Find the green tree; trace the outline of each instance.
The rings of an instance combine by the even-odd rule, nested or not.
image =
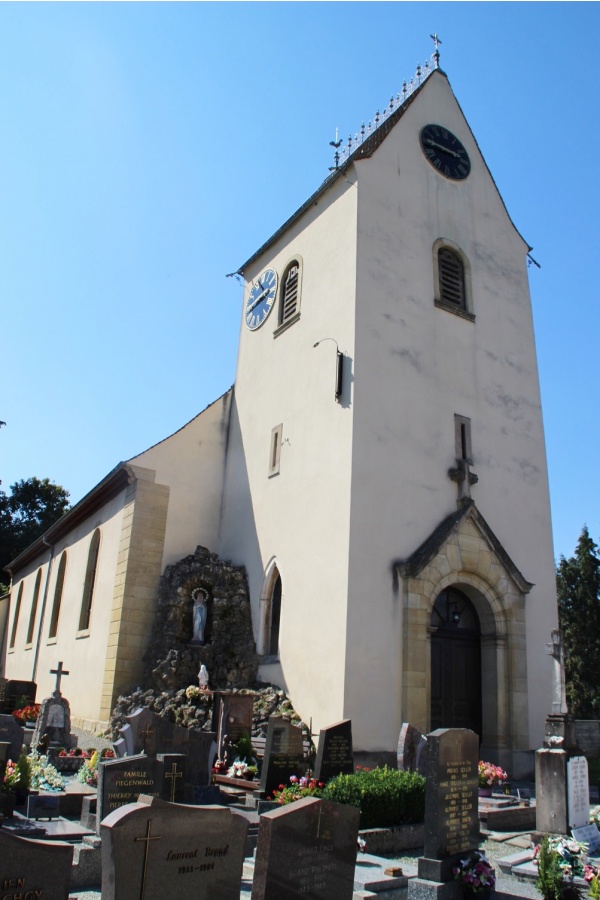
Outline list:
[[[52,482],[48,479],[32,478],[15,482],[10,488],[11,493],[7,495],[4,491],[0,491],[0,581],[7,581],[2,570],[17,556],[40,536],[69,509],[69,494],[63,487]]]
[[[584,527],[578,541],[574,556],[568,559],[561,557],[557,570],[557,582],[559,621],[567,653],[565,668],[567,702],[570,713],[578,718],[600,718],[600,684],[597,676],[600,671],[600,559],[598,555],[598,547],[590,537],[588,529]]]

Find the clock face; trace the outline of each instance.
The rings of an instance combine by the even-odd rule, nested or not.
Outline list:
[[[428,124],[421,130],[420,141],[423,152],[430,163],[439,173],[453,180],[463,180],[470,174],[470,160],[466,150],[457,137],[445,127],[435,124]]]
[[[263,324],[272,309],[276,296],[278,280],[277,272],[269,268],[260,274],[251,287],[246,303],[244,315],[247,327],[251,330],[256,330]]]

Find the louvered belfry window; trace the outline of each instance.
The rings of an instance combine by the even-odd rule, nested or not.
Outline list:
[[[441,248],[438,252],[440,302],[466,309],[464,268],[463,263],[459,256],[447,248]]]
[[[279,324],[283,324],[292,318],[298,310],[299,267],[298,263],[294,262],[290,266],[285,276],[281,300],[280,313],[280,320]]]

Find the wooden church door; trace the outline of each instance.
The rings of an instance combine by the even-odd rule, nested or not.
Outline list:
[[[469,728],[481,736],[481,648],[479,619],[472,603],[463,593],[450,587],[438,596],[431,616],[431,730],[444,727]]]

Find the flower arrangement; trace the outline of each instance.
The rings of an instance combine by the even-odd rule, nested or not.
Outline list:
[[[20,781],[20,772],[18,763],[14,763],[10,758],[7,762],[2,785],[0,785],[0,789],[5,793],[10,793],[15,791]]]
[[[113,749],[105,749],[100,751],[90,748],[89,752],[92,755],[85,759],[84,763],[78,771],[76,776],[76,780],[81,783],[94,787],[98,786],[98,771],[100,762],[103,760],[116,757]]]
[[[247,774],[248,765],[243,761],[236,759],[228,770],[226,775],[231,778],[245,778]]]
[[[496,785],[500,785],[504,783],[508,777],[506,772],[500,767],[488,762],[478,761],[478,771],[479,787],[486,788]]]
[[[29,756],[29,760],[31,767],[31,787],[36,790],[43,790],[55,792],[63,790],[64,785],[63,778],[57,770],[49,761],[47,755],[41,754],[36,750],[32,750]]]
[[[600,828],[600,805],[596,805],[591,807],[590,812],[590,823],[595,824]]]
[[[81,748],[77,747],[67,751],[65,748],[61,748],[58,754],[59,758],[66,758],[81,757],[85,759],[90,758],[90,754]]]
[[[15,709],[12,714],[20,723],[30,722],[35,722],[38,717],[40,709],[40,704],[29,704],[20,709]]]
[[[460,861],[458,865],[453,867],[453,875],[455,880],[459,881],[465,890],[474,893],[487,893],[493,889],[495,885],[495,873],[491,864],[484,855],[478,851],[474,851],[469,857]]]
[[[299,778],[292,774],[289,785],[279,785],[279,789],[274,791],[271,799],[281,805],[286,805],[293,802],[310,796],[317,797],[323,796],[323,791],[325,783],[310,777],[303,776]]]
[[[588,845],[572,839],[555,837],[546,839],[536,846],[534,852],[534,862],[541,871],[540,859],[546,850],[543,844],[547,843],[547,852],[556,856],[555,864],[566,881],[576,877],[585,878],[586,868],[592,870],[594,866],[586,866],[585,861],[587,857]],[[596,872],[592,871],[586,880],[590,880]]]
[[[191,685],[185,689],[185,695],[189,701],[195,701],[204,696],[205,696],[205,691],[202,691],[199,686]]]

